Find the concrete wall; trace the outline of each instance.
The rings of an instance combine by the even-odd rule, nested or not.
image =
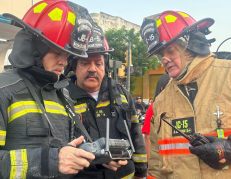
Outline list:
[[[7,13],[13,14],[14,15],[20,18],[23,18],[24,15],[31,6],[32,6],[32,1],[34,5],[36,3],[42,0],[1,0],[0,3],[1,3],[0,8],[0,14]]]
[[[90,14],[94,22],[95,22],[100,26],[102,27],[103,31],[105,31],[112,28],[119,29],[123,27],[121,26],[125,26],[126,31],[127,30],[131,30],[130,29],[134,28],[137,33],[140,29],[140,26],[138,25],[125,20],[119,17],[110,15],[102,12],[98,13],[92,13]]]

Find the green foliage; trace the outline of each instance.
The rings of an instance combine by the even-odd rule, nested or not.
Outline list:
[[[137,86],[135,83],[135,82],[137,78],[135,76],[131,76],[130,83],[130,94],[134,94],[135,90],[135,89]]]
[[[104,33],[106,37],[110,47],[114,48],[114,52],[112,53],[111,54],[111,59],[115,60],[122,61],[122,63],[125,63],[125,52],[128,48],[128,42],[131,42],[132,56],[132,61],[133,67],[135,72],[132,74],[135,78],[134,78],[132,78],[130,85],[130,92],[132,93],[136,87],[135,83],[135,79],[136,78],[140,76],[142,76],[146,73],[151,69],[156,69],[158,65],[158,60],[154,57],[147,59],[148,54],[146,48],[147,50],[146,45],[141,38],[139,32],[136,33],[134,27],[130,30],[126,30],[124,25],[122,28],[118,30],[114,29],[110,29]]]

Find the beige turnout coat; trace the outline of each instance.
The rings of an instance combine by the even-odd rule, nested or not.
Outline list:
[[[188,68],[186,75],[179,81],[173,80],[168,84],[163,92],[157,97],[153,107],[155,117],[154,122],[151,126],[150,141],[151,139],[151,157],[149,163],[149,168],[148,173],[152,176],[158,179],[226,179],[231,178],[231,169],[221,170],[215,170],[211,168],[196,156],[190,153],[188,147],[190,146],[187,140],[180,136],[173,136],[172,128],[161,119],[162,117],[172,124],[175,119],[177,119],[178,127],[187,132],[193,131],[193,127],[196,133],[207,134],[211,134],[217,137],[216,127],[217,129],[217,111],[219,107],[220,119],[223,121],[221,126],[224,130],[225,137],[229,136],[231,129],[231,61],[228,60],[214,59],[214,54],[211,54],[207,56],[197,56],[192,62]],[[189,117],[194,125],[195,126],[189,125]],[[179,123],[178,119],[182,119]]]

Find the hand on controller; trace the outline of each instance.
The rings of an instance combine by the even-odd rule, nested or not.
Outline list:
[[[92,154],[81,149],[76,148],[77,145],[81,144],[84,139],[84,137],[82,136],[70,142],[69,145],[71,145],[71,146],[66,146],[61,148],[59,154],[59,172],[63,173],[64,174],[75,174],[79,172],[77,171],[84,169],[82,168],[87,167],[91,164],[87,161],[87,159],[92,160],[96,157]]]
[[[120,167],[122,166],[120,165],[126,165],[127,164],[127,160],[119,160],[118,162],[114,161],[112,161],[107,164],[102,164],[103,166],[112,170],[115,171]]]

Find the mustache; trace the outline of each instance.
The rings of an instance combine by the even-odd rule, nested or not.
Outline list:
[[[99,77],[98,74],[94,72],[88,72],[84,77],[84,79],[86,79],[90,77],[95,77],[98,81]]]
[[[56,71],[56,70],[59,71],[63,71],[64,67],[65,66],[58,66],[56,67],[55,67],[51,70]]]

